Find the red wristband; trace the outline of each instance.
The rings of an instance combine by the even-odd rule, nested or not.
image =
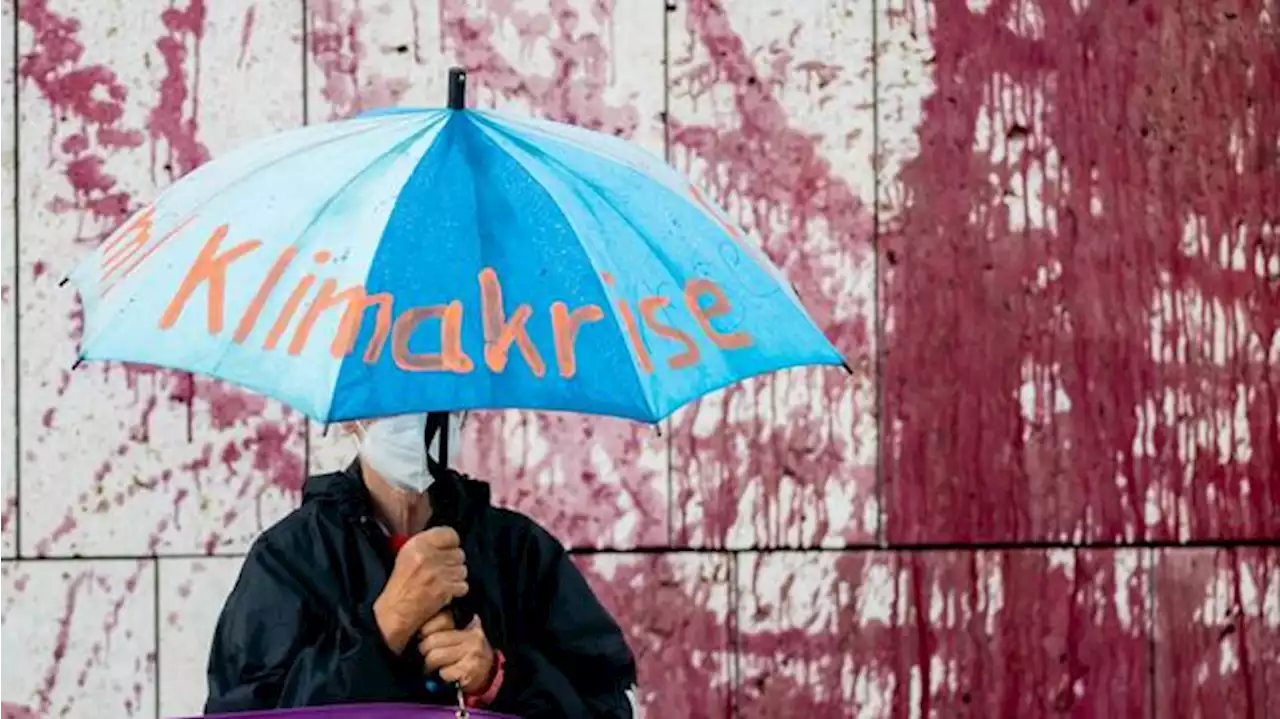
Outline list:
[[[478,708],[486,706],[492,703],[496,697],[503,683],[505,658],[501,651],[495,651],[493,676],[486,690],[481,694],[467,697],[466,702],[469,708]]]

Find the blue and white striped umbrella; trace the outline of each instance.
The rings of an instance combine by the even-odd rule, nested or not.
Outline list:
[[[429,411],[512,408],[573,411],[657,422],[685,403],[743,378],[801,364],[842,365],[842,357],[813,323],[790,286],[754,245],[684,177],[650,154],[623,140],[566,125],[482,111],[446,108],[385,110],[330,124],[308,126],[257,141],[198,169],[171,187],[109,237],[71,276],[86,306],[82,358],[143,363],[207,374],[277,398],[321,422]]]

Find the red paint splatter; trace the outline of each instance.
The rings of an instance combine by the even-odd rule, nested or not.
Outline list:
[[[96,221],[116,223],[124,219],[130,209],[130,194],[118,188],[116,177],[103,172],[101,152],[142,146],[142,134],[119,127],[129,91],[113,71],[104,65],[80,65],[85,47],[75,38],[80,26],[79,20],[60,15],[49,9],[47,0],[32,0],[19,5],[18,19],[29,27],[34,37],[34,49],[21,55],[18,66],[19,80],[32,83],[49,105],[54,115],[50,135],[50,155],[55,155],[52,143],[57,127],[63,123],[75,123],[85,127],[75,142],[62,148],[65,155],[63,172],[73,191],[73,198],[54,198],[53,207],[58,210],[75,210],[86,212]]]
[[[165,75],[160,84],[159,97],[149,116],[147,128],[152,141],[152,169],[154,174],[157,143],[163,140],[166,144],[166,157],[164,166],[171,179],[184,175],[209,159],[209,152],[197,138],[199,118],[200,45],[203,38],[206,10],[203,0],[191,0],[184,11],[173,6],[162,13],[161,18],[167,33],[156,41],[155,46],[165,63]],[[189,54],[195,55],[189,87],[185,65]]]
[[[1157,716],[1173,718],[1207,716],[1258,718],[1274,716],[1280,707],[1280,638],[1280,551],[1273,549],[1201,549],[1165,550],[1158,555],[1155,598],[1158,609],[1155,636]]]
[[[576,561],[604,606],[628,628],[628,640],[638,664],[640,705],[661,716],[700,717],[729,716],[730,664],[733,625],[726,619],[731,559],[728,555],[711,554],[700,556],[580,557]]]
[[[78,526],[73,514],[68,510],[59,523],[48,536],[38,541],[35,547],[35,556],[40,557],[49,556],[56,543],[70,535]]]
[[[452,48],[458,62],[468,69],[470,102],[489,92],[489,102],[520,100],[528,102],[535,112],[549,119],[630,138],[639,124],[639,115],[635,107],[628,105],[615,106],[609,103],[604,92],[610,81],[610,61],[605,39],[598,34],[578,31],[579,12],[569,0],[551,0],[547,12],[525,12],[491,4],[486,15],[475,12],[465,0],[441,0],[439,13],[445,48]],[[555,68],[547,77],[521,70],[494,47],[492,39],[498,23],[511,23],[527,49],[535,40],[546,39]],[[594,16],[608,27],[612,26],[613,3],[608,1],[591,2]]]
[[[251,42],[254,25],[256,17],[256,5],[252,5],[246,10],[242,25],[240,39],[240,50],[238,55],[236,64],[237,68],[242,68],[247,57]]]
[[[361,18],[358,7],[348,15],[342,12],[341,3],[331,0],[322,0],[309,6],[311,11],[308,44],[312,56],[319,67],[324,80],[322,95],[331,106],[334,117],[342,117],[356,112],[360,109],[357,97],[360,46],[356,36],[357,28]]]
[[[308,43],[311,54],[323,77],[322,97],[329,103],[331,118],[346,117],[366,109],[394,105],[411,84],[406,78],[386,78],[374,72],[362,75],[360,64],[365,48],[359,37],[359,28],[366,20],[358,3],[345,3],[338,0],[317,0],[309,4],[311,30]]]
[[[142,146],[142,132],[121,125],[126,102],[135,101],[115,73],[103,66],[82,66],[85,48],[78,38],[80,21],[51,12],[43,0],[22,4],[19,19],[31,28],[35,45],[20,58],[19,77],[35,86],[56,114],[50,136],[50,154],[54,166],[61,164],[75,197],[54,199],[53,210],[85,213],[104,233],[88,232],[85,240],[96,241],[126,216],[134,200],[104,168],[110,152]],[[205,3],[193,0],[184,6],[169,7],[160,14],[165,33],[154,44],[166,66],[145,128],[152,142],[153,169],[162,142],[166,168],[170,178],[185,174],[209,158],[209,152],[199,140],[199,107],[200,45],[206,21]],[[285,441],[299,437],[300,423],[290,421],[288,427],[272,428],[260,420],[266,401],[236,390],[210,385],[210,397],[199,397],[199,412],[207,413],[216,431],[231,435],[244,426],[254,430],[254,467],[265,472],[294,472],[287,480],[279,475],[258,477],[262,493],[278,479],[285,491],[296,492],[302,473],[302,460]],[[190,432],[197,410],[196,386],[190,375],[128,364],[97,367],[104,381],[116,381],[122,369],[128,387],[134,388],[137,419],[127,429],[130,441],[116,455],[128,454],[131,445],[151,443],[150,426],[163,397],[184,407]],[[88,499],[83,508],[92,512],[122,506],[127,499],[169,483],[174,473],[168,468],[147,479],[125,483],[121,490]],[[53,551],[71,535],[64,525],[51,536],[35,540],[41,551]],[[69,315],[72,339],[78,339],[83,326],[83,313],[78,303]],[[74,121],[79,130],[65,134],[54,144],[60,125]],[[153,550],[164,542],[165,525],[150,539]],[[61,372],[58,393],[64,393],[71,380],[70,372]],[[43,261],[32,266],[35,279],[46,275]],[[56,413],[45,416],[46,425],[57,427]],[[94,367],[77,371],[94,375]]]
[[[714,432],[697,429],[700,409],[678,414],[672,424],[674,475],[688,478],[675,499],[678,544],[703,541],[722,546],[739,518],[746,486],[759,485],[763,496],[753,508],[754,543],[767,546],[820,543],[831,538],[866,538],[860,528],[830,525],[823,500],[836,485],[856,486],[854,516],[860,519],[871,491],[873,467],[851,467],[847,458],[855,453],[831,422],[850,401],[849,388],[868,379],[871,364],[869,319],[873,308],[850,299],[821,294],[828,284],[831,250],[813,251],[810,237],[820,225],[853,263],[870,271],[871,213],[819,152],[818,139],[793,127],[773,88],[776,82],[758,73],[755,53],[745,45],[720,5],[706,0],[690,0],[686,14],[690,44],[704,49],[710,61],[680,69],[673,86],[695,101],[718,87],[733,92],[736,127],[689,126],[672,117],[670,142],[677,164],[700,171],[722,205],[741,207],[739,221],[763,236],[763,248],[799,289],[812,316],[850,361],[858,375],[853,381],[834,370],[792,371],[789,381],[812,387],[822,398],[820,413],[807,405],[791,411],[780,407],[780,378],[768,378],[727,388],[716,401],[723,407]],[[781,501],[784,480],[804,487],[789,504]],[[773,48],[781,53],[774,66],[789,67],[794,49]],[[809,61],[806,72],[838,73],[839,69]],[[703,510],[698,522],[685,516],[683,508],[694,504]],[[816,528],[803,537],[800,526],[812,516]],[[739,420],[734,407],[754,407]],[[869,412],[869,407],[854,407],[855,414]],[[785,421],[769,417],[784,412]]]
[[[298,425],[291,423],[274,423],[260,422],[255,425],[254,437],[245,441],[253,451],[252,466],[258,477],[272,478],[262,489],[279,489],[288,494],[300,495],[305,476],[302,458],[289,450],[289,446],[298,435]]]
[[[1031,38],[1010,28],[1024,3],[1001,2],[978,14],[961,3],[936,4],[930,32],[936,90],[924,100],[919,155],[904,166],[892,194],[907,198],[886,228],[884,291],[889,332],[885,360],[885,461],[890,539],[897,541],[1117,540],[1267,537],[1280,536],[1280,333],[1280,285],[1264,275],[1280,261],[1277,225],[1280,109],[1260,99],[1280,93],[1276,26],[1258,2],[1183,4],[1093,2],[1077,15],[1070,4],[1038,5],[1044,36]],[[1038,189],[1027,177],[1044,177]]]
[[[138,600],[141,576],[153,566],[149,560],[139,560],[131,572],[125,575],[106,573],[89,568],[73,573],[69,571],[61,572],[63,595],[62,611],[56,622],[57,628],[48,663],[38,667],[45,672],[31,692],[31,700],[26,706],[8,701],[4,706],[5,716],[45,716],[74,716],[76,702],[87,698],[84,692],[90,674],[112,659],[119,660],[119,654],[109,654],[108,649],[115,643],[132,640],[130,628],[119,626],[125,603]],[[6,627],[13,627],[11,612],[18,607],[13,598],[29,589],[30,574],[25,571],[20,574],[5,566],[6,599],[4,609]],[[73,677],[78,690],[66,695],[55,707],[55,690],[65,675]],[[100,632],[78,617],[82,612],[104,609]],[[132,697],[120,697],[126,716],[133,716],[141,703],[136,691]],[[140,673],[149,672],[153,667],[134,667]],[[110,700],[106,697],[91,697],[100,704]],[[75,657],[81,660],[76,668],[70,665]],[[118,665],[112,668],[117,672],[128,669]],[[23,562],[26,567],[36,566],[34,562]]]
[[[35,710],[30,707],[7,701],[0,703],[0,715],[5,719],[41,719]]]
[[[1084,551],[1052,553],[1032,550],[994,553],[963,552],[914,555],[901,560],[908,572],[912,605],[904,612],[921,637],[913,644],[924,652],[912,658],[922,673],[922,685],[930,688],[920,710],[927,712],[931,706],[944,715],[971,711],[977,716],[1144,716],[1148,715],[1150,656],[1148,652],[1146,582],[1138,551]],[[904,676],[906,667],[898,664],[897,676]],[[933,667],[942,666],[940,677]]]
[[[17,517],[17,512],[18,508],[16,491],[6,490],[6,496],[4,496],[4,503],[3,512],[0,516],[0,530],[2,530],[6,538],[15,536],[9,533],[12,526],[16,530],[16,524],[12,524]],[[6,543],[11,540],[5,539]]]
[[[39,703],[39,710],[42,715],[48,712],[52,703],[52,693],[56,685],[62,663],[66,655],[71,633],[71,623],[75,613],[80,591],[92,577],[89,572],[75,576],[67,587],[63,612],[58,621],[58,629],[52,654],[52,663],[36,693]]]
[[[888,192],[896,201],[882,238],[886,324],[884,445],[888,538],[892,543],[1045,540],[1142,542],[1148,538],[1216,540],[1279,535],[1280,367],[1275,355],[1280,287],[1265,274],[1280,258],[1275,238],[1280,111],[1258,99],[1280,91],[1276,25],[1261,19],[1262,3],[993,3],[979,13],[960,3],[934,3],[929,13],[893,12],[893,22],[930,38],[932,93],[924,99],[918,156],[908,161]],[[1173,587],[1166,578],[1165,556],[1156,601],[1156,715],[1263,716],[1276,711],[1257,687],[1263,657],[1280,652],[1280,634],[1259,621],[1211,625],[1196,612],[1214,591],[1203,576]],[[1109,615],[1084,614],[1069,636],[1083,646],[1134,639]],[[987,714],[1026,713],[1025,700],[988,673],[980,676],[981,700],[1003,702]],[[1103,712],[1095,694],[1071,695],[1072,682],[1046,705],[1090,715],[1134,716],[1116,705]],[[1022,606],[1010,614],[1018,629],[1001,652],[1024,652],[1043,613]],[[1259,574],[1269,561],[1255,555],[1225,574]],[[1068,680],[1097,665],[1067,655]],[[1038,12],[1040,33],[1021,32],[1018,17]],[[947,660],[952,656],[932,643],[917,653]],[[947,581],[936,584],[945,598],[959,586]],[[1209,644],[1225,656],[1206,657]]]

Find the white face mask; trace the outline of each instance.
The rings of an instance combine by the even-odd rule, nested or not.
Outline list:
[[[394,486],[405,491],[424,493],[434,480],[429,470],[427,461],[428,451],[423,442],[427,421],[426,413],[393,417],[358,423],[357,442],[358,452],[371,468]],[[450,416],[447,437],[447,457],[441,458],[439,452],[440,436],[433,437],[429,451],[431,457],[450,467],[457,456],[461,437],[461,418],[455,414]]]

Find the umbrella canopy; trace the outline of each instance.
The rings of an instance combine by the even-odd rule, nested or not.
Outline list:
[[[81,358],[144,363],[210,375],[280,399],[321,422],[432,411],[512,408],[573,411],[656,422],[692,399],[753,375],[799,365],[844,363],[774,266],[696,187],[660,159],[619,138],[551,122],[464,109],[387,109],[340,122],[303,127],[252,143],[190,173],[118,229],[72,274],[86,310]]]

